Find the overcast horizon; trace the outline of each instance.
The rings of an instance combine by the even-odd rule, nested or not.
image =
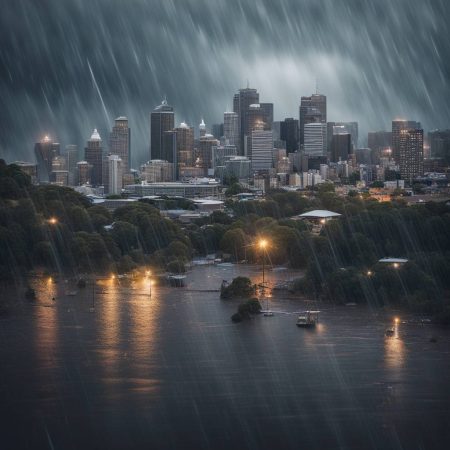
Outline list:
[[[365,143],[368,131],[389,130],[392,119],[399,117],[420,121],[426,131],[435,128],[450,128],[450,88],[450,35],[448,23],[450,4],[442,0],[379,0],[311,1],[227,0],[147,1],[93,0],[88,3],[78,0],[19,0],[3,9],[0,19],[0,98],[3,106],[0,118],[0,156],[9,160],[33,160],[33,144],[47,134],[64,145],[75,143],[82,149],[96,127],[105,142],[115,117],[125,115],[129,118],[132,135],[133,166],[148,158],[149,138],[149,114],[165,95],[175,110],[176,123],[184,121],[195,127],[204,119],[208,128],[223,121],[223,112],[231,109],[234,92],[248,84],[259,91],[261,102],[273,102],[275,120],[298,116],[300,97],[314,93],[318,80],[319,91],[328,97],[328,121],[359,121],[360,145]]]

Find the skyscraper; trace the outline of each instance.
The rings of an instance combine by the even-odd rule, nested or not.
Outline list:
[[[208,175],[209,169],[213,169],[212,154],[212,146],[219,146],[219,140],[215,139],[213,135],[208,133],[202,136],[201,136],[199,140],[198,157],[196,165],[203,169],[204,176]]]
[[[421,127],[420,122],[403,120],[393,120],[392,123],[392,156],[398,165],[400,161],[400,136],[401,130],[410,129],[420,129]]]
[[[201,137],[205,136],[206,132],[206,125],[203,119],[202,119],[200,124],[199,125],[199,136]]]
[[[332,138],[335,133],[341,133],[343,132],[351,134],[351,143],[352,149],[358,148],[359,141],[358,130],[358,122],[327,122],[327,133],[328,147],[328,151],[331,151],[331,144]]]
[[[298,148],[299,138],[299,121],[295,119],[291,118],[286,118],[284,121],[280,122],[280,139],[286,142],[286,149],[287,153],[295,152]]]
[[[122,181],[123,171],[122,161],[119,155],[114,154],[110,154],[105,158],[107,177],[104,184],[105,186],[105,192],[111,195],[116,195],[121,194],[122,189],[123,185]]]
[[[68,178],[68,182],[71,187],[76,184],[77,161],[79,161],[78,146],[71,144],[66,146],[66,150],[65,154],[67,162]]]
[[[255,104],[259,104],[259,94],[256,89],[248,88],[240,89],[238,93],[234,95],[233,104],[233,108],[234,112],[238,114],[239,118],[239,141],[238,154],[243,155],[244,151],[244,140],[246,135],[248,135],[247,117],[246,113],[250,105]]]
[[[162,159],[163,143],[163,132],[172,130],[174,127],[174,111],[172,106],[168,105],[167,101],[164,99],[161,104],[162,105],[157,106],[151,114],[151,141],[150,160],[155,159]]]
[[[399,165],[401,176],[404,180],[412,184],[413,179],[419,176],[423,175],[423,129],[412,128],[410,129],[401,129],[399,133]]]
[[[443,158],[446,164],[450,164],[450,129],[445,130],[433,130],[428,133],[428,139],[430,146],[431,158]]]
[[[273,148],[273,133],[271,130],[257,129],[252,131],[251,132],[248,141],[248,146],[247,155],[249,159],[251,159],[253,171],[265,171],[271,169],[273,160],[272,158]]]
[[[131,157],[131,149],[130,145],[131,141],[131,132],[128,126],[128,118],[122,116],[115,119],[115,124],[113,127],[109,137],[109,152],[113,155],[117,155],[121,158],[122,173],[128,173],[130,169]]]
[[[327,152],[327,123],[322,123],[312,122],[304,125],[304,153],[310,156],[326,156]]]
[[[94,130],[90,138],[87,142],[87,146],[85,149],[85,161],[91,166],[90,175],[90,184],[93,186],[98,186],[102,185],[103,154],[102,141],[97,129]]]
[[[225,143],[231,145],[238,147],[239,143],[239,115],[235,112],[224,112],[224,133]]]
[[[194,163],[194,128],[189,126],[183,121],[178,127],[174,129],[176,136],[176,157],[178,165],[185,167],[192,166]]]
[[[52,161],[54,157],[60,155],[60,144],[52,141],[49,136],[45,136],[43,140],[35,144],[34,150],[37,162],[38,180],[40,182],[47,182],[50,180],[50,176],[52,169]]]
[[[344,129],[339,132],[335,132],[332,137],[331,144],[331,162],[348,161],[349,156],[352,152],[351,134],[347,132]]]
[[[87,161],[81,161],[77,163],[77,179],[76,183],[80,186],[85,184],[89,182],[90,178],[90,175],[91,167]]]
[[[306,124],[311,123],[326,123],[327,119],[327,111],[326,96],[319,94],[313,94],[308,97],[301,97],[301,101],[299,111],[299,131],[300,145],[304,145],[304,128]]]

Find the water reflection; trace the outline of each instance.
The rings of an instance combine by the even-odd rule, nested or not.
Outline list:
[[[397,322],[394,327],[394,332],[392,336],[386,336],[385,339],[384,349],[385,351],[385,363],[388,368],[396,369],[400,368],[404,365],[405,359],[405,347],[404,342],[399,333],[399,325]]]
[[[51,277],[46,277],[33,280],[31,284],[36,293],[36,299],[34,303],[36,310],[35,333],[34,341],[36,348],[36,357],[40,363],[45,363],[49,365],[53,359],[56,350],[57,342],[57,314],[56,305],[58,293],[58,286],[55,279]]]

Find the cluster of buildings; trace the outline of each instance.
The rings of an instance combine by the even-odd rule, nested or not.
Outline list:
[[[106,141],[94,130],[82,153],[75,145],[67,145],[63,152],[59,144],[46,137],[35,145],[36,164],[19,163],[37,182],[73,186],[89,186],[97,189],[98,193],[110,195],[124,192],[137,196],[152,195],[217,196],[220,184],[235,179],[249,188],[264,192],[270,188],[289,186],[294,189],[305,188],[327,181],[343,184],[357,181],[367,186],[377,181],[400,187],[429,179],[428,173],[446,173],[450,163],[450,130],[428,132],[428,146],[424,142],[424,132],[419,122],[408,120],[394,120],[390,131],[368,132],[367,147],[359,147],[358,122],[329,122],[327,116],[327,97],[319,93],[301,97],[298,118],[287,118],[281,121],[274,121],[274,104],[261,102],[258,90],[246,86],[233,96],[233,111],[224,112],[222,123],[212,125],[209,131],[203,119],[196,129],[184,122],[176,125],[174,108],[165,100],[150,113],[150,137],[149,158],[137,170],[131,169],[131,134],[127,117],[117,117]]]

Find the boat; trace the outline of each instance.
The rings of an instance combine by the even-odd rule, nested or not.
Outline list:
[[[303,312],[298,316],[297,323],[296,323],[298,327],[302,327],[307,328],[315,327],[316,325],[319,321],[319,315],[320,311],[306,311],[304,312]]]
[[[393,336],[395,333],[395,331],[393,327],[392,327],[385,329],[385,335],[388,336]]]
[[[185,287],[185,283],[186,277],[185,275],[168,275],[167,278],[167,280],[170,286],[175,287]]]

